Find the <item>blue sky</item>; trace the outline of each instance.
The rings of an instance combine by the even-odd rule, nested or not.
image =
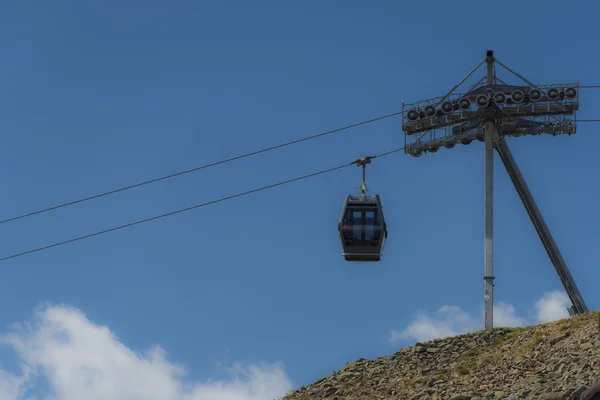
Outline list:
[[[2,262],[0,371],[8,376],[0,386],[0,400],[23,399],[28,392],[43,397],[55,392],[59,399],[96,399],[173,398],[254,400],[275,397],[343,367],[346,361],[390,354],[416,340],[477,329],[483,324],[483,146],[477,143],[415,158],[399,153],[372,162],[368,172],[369,189],[382,197],[390,233],[382,262],[359,266],[343,262],[336,227],[344,196],[360,184],[360,170],[351,168],[91,239]],[[505,2],[501,5],[477,1],[452,2],[334,1],[278,2],[111,1],[85,2],[59,0],[52,2],[3,2],[0,14],[0,102],[2,219],[398,111],[402,103],[446,94],[491,48],[499,60],[536,83],[573,82],[600,84],[596,21],[600,5],[588,0],[565,7],[557,1]],[[397,117],[152,185],[0,226],[0,257],[343,164],[363,154],[376,154],[403,146],[404,140]],[[507,140],[589,308],[596,309],[600,299],[595,283],[600,279],[596,206],[600,161],[592,149],[600,145],[599,124],[580,124],[576,136],[511,138]],[[565,300],[562,286],[497,155],[495,163],[495,297],[499,323],[522,325],[562,317]],[[578,118],[600,118],[600,91],[583,90]],[[104,378],[89,384],[82,371],[101,371]],[[185,366],[185,376],[172,371],[173,365]],[[21,331],[12,324],[29,320]]]

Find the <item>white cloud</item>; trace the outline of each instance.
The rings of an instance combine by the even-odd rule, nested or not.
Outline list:
[[[421,312],[416,317],[403,331],[392,330],[388,339],[394,343],[404,340],[413,340],[421,342],[439,338],[454,336],[483,329],[483,307],[479,315],[470,315],[459,307],[451,305],[445,305],[438,310],[433,318]],[[508,303],[499,302],[494,305],[493,311],[494,327],[516,327],[549,322],[569,317],[566,308],[571,304],[568,297],[564,292],[554,291],[545,294],[542,298],[535,303],[534,308],[536,312],[535,318],[531,320],[518,316],[514,307]]]
[[[541,323],[549,322],[560,319],[568,318],[569,316],[567,309],[571,304],[570,300],[567,294],[563,292],[556,291],[545,294],[541,299],[537,301],[534,307],[537,313],[538,321]]]
[[[43,393],[47,400],[225,400],[262,400],[280,398],[293,387],[280,364],[264,365],[234,365],[229,371],[231,375],[228,381],[186,382],[184,368],[168,361],[164,350],[158,346],[151,347],[145,354],[138,354],[121,343],[107,327],[97,325],[89,321],[83,313],[73,308],[58,306],[50,306],[38,309],[34,323],[17,324],[12,332],[0,336],[0,342],[13,348],[24,364],[19,375],[0,370],[0,400],[29,400],[27,389],[39,391],[49,387],[50,393]],[[43,377],[47,382],[42,389],[39,377]]]
[[[517,316],[515,308],[511,305],[503,302],[499,302],[494,305],[493,312],[493,326],[498,327],[518,327],[527,325],[526,319]],[[484,316],[483,309],[481,313],[480,322]]]
[[[468,332],[473,329],[477,325],[468,314],[456,306],[447,305],[437,310],[435,318],[431,318],[424,314],[418,315],[414,322],[409,325],[404,331],[392,331],[390,337],[390,341],[397,341],[407,339],[415,339],[418,341],[426,341],[438,338],[449,337]]]

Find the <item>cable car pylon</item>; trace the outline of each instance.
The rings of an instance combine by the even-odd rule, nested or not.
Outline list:
[[[494,283],[493,254],[493,160],[494,148],[499,155],[519,195],[547,253],[572,303],[568,310],[571,315],[585,314],[589,311],[554,241],[506,143],[505,137],[547,134],[555,136],[561,134],[573,135],[576,131],[576,112],[579,108],[579,82],[547,85],[535,85],[496,59],[492,50],[488,50],[484,59],[445,96],[416,102],[406,108],[403,101],[404,115],[402,129],[405,134],[405,153],[417,158],[426,152],[436,153],[440,147],[452,148],[458,143],[467,145],[476,140],[484,143],[485,162],[484,278],[484,321],[486,329],[493,327],[493,293]],[[463,93],[453,93],[485,63],[486,69],[485,75]],[[521,81],[518,85],[508,84],[496,76],[496,65],[502,67]]]
[[[383,247],[388,234],[381,202],[379,195],[367,196],[366,173],[366,165],[371,163],[373,156],[362,156],[353,162],[359,167],[362,167],[362,182],[359,188],[360,192],[359,196],[346,195],[338,227],[344,257],[346,261],[355,262],[376,262],[381,260]]]

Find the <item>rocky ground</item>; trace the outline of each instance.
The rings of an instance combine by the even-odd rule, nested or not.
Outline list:
[[[424,400],[545,399],[578,399],[581,391],[600,378],[600,341],[598,333],[598,312],[527,328],[500,328],[421,343],[402,349],[393,355],[371,360],[360,359],[349,363],[342,369],[309,385],[289,393],[281,400],[356,400],[361,399]]]

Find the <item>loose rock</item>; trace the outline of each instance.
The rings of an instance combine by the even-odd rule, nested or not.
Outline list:
[[[582,392],[600,377],[600,371],[597,366],[600,355],[600,341],[598,337],[597,324],[598,312],[526,328],[496,328],[417,344],[376,360],[359,359],[348,363],[343,369],[302,388],[289,393],[281,400],[323,400],[327,399],[352,400],[366,399],[379,400],[424,400],[428,399],[447,400],[533,399],[538,400],[577,400]]]

